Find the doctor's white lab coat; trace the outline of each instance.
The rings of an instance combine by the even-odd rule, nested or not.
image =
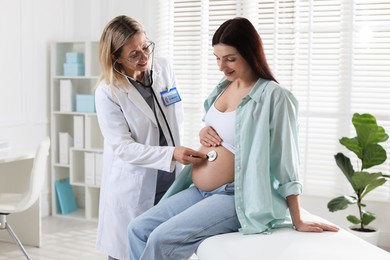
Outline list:
[[[101,185],[99,209],[99,218],[97,240],[97,248],[108,255],[121,260],[128,260],[127,226],[131,220],[153,206],[154,202],[158,169],[171,172],[176,168],[176,173],[180,173],[181,167],[172,160],[174,148],[166,124],[159,108],[155,103],[156,114],[169,146],[159,147],[159,130],[155,115],[139,92],[129,83],[125,89],[111,88],[106,84],[101,83],[96,90],[95,97],[99,125],[104,138],[104,148],[103,175]],[[154,84],[152,86],[170,127],[176,146],[180,145],[179,134],[179,124],[182,119],[181,102],[166,107],[162,102],[160,92],[175,87],[175,76],[170,64],[164,59],[156,58],[154,62],[153,77]]]

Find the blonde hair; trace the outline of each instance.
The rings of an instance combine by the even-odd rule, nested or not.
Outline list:
[[[114,62],[118,59],[121,54],[123,47],[132,37],[138,33],[145,33],[143,26],[136,20],[127,16],[122,15],[114,18],[107,24],[101,36],[99,46],[99,61],[101,69],[100,77],[97,84],[104,82],[111,86],[123,87],[127,82],[123,75],[114,70]],[[121,65],[115,62],[116,70],[122,71]]]

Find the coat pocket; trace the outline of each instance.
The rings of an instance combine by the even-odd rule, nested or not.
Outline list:
[[[124,208],[134,208],[138,205],[141,198],[142,184],[143,182],[144,172],[142,171],[130,169],[134,167],[126,167],[126,165],[122,165],[121,167],[115,166],[112,170],[108,179],[107,192],[108,203],[113,206]]]

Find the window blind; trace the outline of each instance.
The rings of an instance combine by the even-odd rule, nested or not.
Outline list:
[[[185,119],[182,128],[183,135],[182,142],[185,145],[195,149],[200,146],[198,132],[204,126],[202,119],[204,115],[203,102],[204,100],[220,80],[222,75],[218,70],[211,45],[211,37],[220,24],[224,21],[239,14],[236,1],[220,1],[176,0],[167,2],[157,1],[159,10],[157,15],[158,27],[156,50],[156,55],[162,55],[170,59],[173,64],[185,114]]]
[[[369,1],[355,0],[353,7],[353,16],[351,56],[351,74],[350,79],[351,83],[350,106],[350,110],[354,112],[356,111],[361,113],[366,112],[370,113],[376,116],[379,124],[385,127],[388,134],[390,131],[390,1]],[[372,198],[377,200],[390,199],[390,184],[388,181],[387,185],[380,187],[372,194]],[[384,165],[375,169],[376,170],[390,173],[390,157]],[[388,141],[384,146],[388,152],[390,149],[390,142]]]
[[[257,29],[262,39],[268,61],[276,78],[281,85],[291,90],[299,101],[301,177],[304,184],[306,194],[325,196],[344,194],[349,188],[345,178],[336,165],[334,156],[338,151],[354,157],[339,144],[339,139],[344,136],[353,137],[355,133],[351,121],[353,113],[370,113],[376,116],[380,124],[390,133],[390,1],[370,0],[279,0],[272,1],[258,0],[226,1],[222,0],[171,0],[163,3],[159,1],[157,45],[161,47],[161,53],[172,60],[182,97],[185,116],[183,131],[183,144],[195,148],[199,146],[198,133],[203,124],[201,120],[203,116],[203,101],[223,76],[218,69],[211,45],[211,38],[215,31],[225,20],[238,16],[243,16],[249,19]],[[390,187],[389,183],[371,193],[368,199],[377,200],[390,200]],[[390,173],[390,158],[384,165],[374,170]],[[386,141],[385,148],[390,152],[390,144]]]

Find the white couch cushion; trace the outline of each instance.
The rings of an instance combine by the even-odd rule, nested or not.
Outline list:
[[[382,260],[390,260],[390,253],[371,244],[342,229],[338,232],[309,233],[303,232],[298,232],[290,228],[275,229],[270,235],[259,234],[253,235],[243,235],[239,233],[232,233],[214,236],[207,239],[201,243],[197,251],[197,255],[200,260],[294,260],[338,260],[343,259],[352,260],[365,260],[369,259]],[[330,222],[303,210],[303,219],[313,221]]]

